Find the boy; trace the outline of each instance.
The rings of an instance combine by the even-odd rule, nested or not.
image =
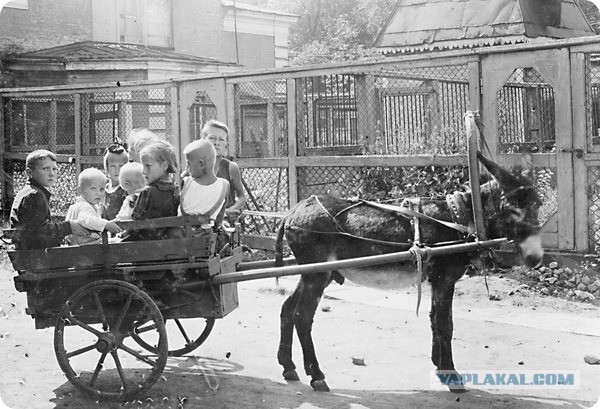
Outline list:
[[[120,185],[127,193],[127,195],[123,202],[122,206],[116,217],[116,219],[121,221],[132,220],[132,215],[134,207],[140,192],[147,184],[143,172],[143,167],[140,163],[134,162],[129,162],[120,169],[119,180]]]
[[[69,207],[66,217],[66,221],[76,220],[80,225],[88,230],[83,234],[71,234],[66,237],[67,244],[72,245],[94,244],[102,242],[100,233],[105,230],[115,234],[123,230],[113,221],[109,221],[101,218],[98,207],[104,197],[105,189],[106,177],[104,173],[98,169],[94,168],[88,168],[81,172],[78,179],[78,188],[81,195],[76,198],[76,202]]]
[[[37,150],[30,153],[26,159],[26,173],[29,179],[26,186],[20,190],[13,202],[10,219],[11,227],[16,230],[13,240],[16,249],[35,249],[59,246],[66,235],[71,234],[83,234],[86,230],[75,221],[52,222],[50,214],[50,198],[51,194],[47,189],[53,186],[56,181],[58,167],[56,157],[53,153],[47,150]]]
[[[227,153],[229,133],[228,128],[225,124],[216,120],[210,120],[204,126],[202,130],[202,139],[206,139],[212,143],[216,151],[215,170],[216,176],[227,180],[230,184],[228,197],[225,211],[231,222],[235,221],[239,216],[247,200],[241,179],[241,172],[238,165],[234,162],[230,161],[224,157]]]
[[[221,227],[225,209],[225,205],[230,188],[228,181],[215,175],[215,170],[216,151],[212,144],[206,139],[201,139],[192,142],[186,146],[183,152],[186,159],[188,176],[184,178],[180,199],[179,214],[195,214],[208,216],[212,224],[202,227]]]
[[[119,185],[119,174],[121,167],[128,163],[128,154],[124,146],[119,143],[114,143],[107,147],[104,156],[104,170],[109,179],[106,185],[104,195],[100,205],[100,214],[102,218],[109,220],[114,220],[123,203],[124,199],[127,194],[123,188]]]

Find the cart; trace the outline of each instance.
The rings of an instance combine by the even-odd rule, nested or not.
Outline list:
[[[238,307],[237,283],[212,285],[211,277],[235,271],[242,259],[239,228],[230,229],[224,247],[220,248],[223,243],[212,230],[200,227],[207,221],[201,217],[180,216],[176,217],[122,223],[125,229],[163,228],[180,230],[182,238],[148,241],[110,243],[105,234],[101,244],[29,250],[8,251],[10,259],[18,275],[14,278],[16,290],[27,293],[27,312],[35,321],[36,329],[54,327],[54,348],[59,365],[68,379],[75,387],[96,399],[117,400],[131,400],[151,388],[160,378],[169,356],[181,356],[194,350],[206,340],[217,318],[223,317]]]

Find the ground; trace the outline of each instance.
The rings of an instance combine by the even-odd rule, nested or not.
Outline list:
[[[488,279],[491,301],[482,276],[466,277],[457,284],[454,312],[455,322],[454,341],[455,363],[459,371],[478,370],[575,370],[581,385],[571,390],[549,388],[537,390],[510,389],[492,390],[473,388],[462,394],[451,393],[431,383],[429,312],[429,291],[425,289],[418,317],[416,313],[416,288],[400,291],[367,289],[348,283],[329,287],[316,315],[313,333],[318,356],[332,392],[316,393],[310,387],[308,378],[300,371],[301,382],[284,382],[276,358],[280,306],[297,279],[290,277],[281,279],[278,286],[273,278],[239,283],[240,307],[218,322],[206,342],[189,356],[169,359],[161,380],[137,402],[116,403],[96,402],[80,394],[62,374],[54,356],[52,329],[35,330],[33,320],[25,314],[26,294],[15,292],[12,279],[13,272],[5,263],[0,275],[0,357],[0,396],[5,405],[13,409],[30,408],[109,408],[129,407],[176,408],[414,408],[590,408],[600,397],[600,366],[584,363],[585,355],[600,357],[600,308],[596,305],[540,295],[532,291],[514,291],[521,283],[508,276],[491,275]],[[298,367],[303,367],[298,343],[293,355]],[[365,365],[353,365],[353,358],[363,359]]]

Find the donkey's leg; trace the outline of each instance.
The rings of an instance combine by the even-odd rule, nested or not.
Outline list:
[[[432,274],[432,306],[430,314],[432,333],[432,360],[438,371],[443,371],[453,382],[447,385],[452,391],[462,391],[464,388],[460,374],[455,370],[452,353],[453,320],[452,313],[452,307],[455,285],[455,281],[452,274],[444,275]]]
[[[314,390],[319,391],[328,391],[330,390],[325,380],[325,376],[319,367],[315,351],[311,333],[315,312],[324,290],[331,280],[331,273],[305,275],[301,277],[302,289],[294,314],[294,322],[302,349],[306,374],[312,378],[310,383]]]
[[[296,371],[296,367],[292,359],[292,348],[294,324],[294,311],[298,302],[299,296],[301,292],[301,287],[302,283],[299,283],[293,294],[288,297],[282,306],[280,317],[280,341],[277,355],[279,364],[283,366],[283,375],[285,380],[292,381],[297,381],[300,380]]]

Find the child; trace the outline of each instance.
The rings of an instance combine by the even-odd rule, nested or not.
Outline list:
[[[148,184],[140,193],[132,213],[132,220],[138,220],[176,216],[179,203],[179,191],[171,181],[171,174],[177,172],[177,161],[175,152],[171,144],[165,141],[154,142],[142,149],[140,153],[140,158],[143,169],[143,174]],[[154,240],[162,238],[169,234],[170,229],[147,229],[132,231],[125,240]]]
[[[148,129],[144,128],[137,128],[132,130],[131,130],[127,138],[127,142],[129,151],[129,159],[134,162],[140,162],[140,153],[143,148],[148,145],[154,142],[162,140],[155,134]]]
[[[102,242],[100,233],[104,230],[117,234],[123,230],[113,221],[109,221],[102,218],[97,207],[103,199],[106,181],[106,177],[104,173],[98,169],[94,168],[88,168],[81,172],[78,179],[78,188],[81,195],[76,198],[76,202],[69,207],[66,217],[66,221],[76,220],[80,225],[88,230],[83,234],[71,234],[66,237],[67,244],[72,245],[94,244]]]
[[[210,216],[211,224],[203,227],[220,227],[224,216],[226,199],[229,192],[229,182],[222,178],[218,178],[215,174],[214,169],[214,165],[216,158],[216,151],[212,144],[206,139],[203,139],[194,141],[187,145],[183,152],[186,159],[188,176],[184,178],[181,196],[181,201],[179,214],[194,214]]]
[[[146,185],[146,181],[143,172],[143,167],[140,163],[134,162],[129,162],[122,167],[119,174],[120,187],[128,193],[124,200],[121,208],[116,216],[116,219],[121,221],[132,220],[132,214],[140,192]]]
[[[227,153],[228,140],[229,134],[228,128],[224,123],[214,120],[210,120],[204,126],[202,130],[202,139],[207,139],[212,143],[216,150],[215,171],[216,176],[224,179],[228,181],[230,185],[228,198],[225,211],[231,222],[237,219],[247,200],[241,179],[241,173],[238,165],[234,162],[230,161],[224,157]]]
[[[29,179],[26,186],[20,190],[13,202],[10,219],[11,227],[16,230],[13,240],[16,249],[34,249],[59,246],[66,235],[71,234],[82,234],[86,231],[76,221],[52,222],[50,214],[50,193],[47,189],[53,186],[56,181],[58,167],[56,157],[53,153],[47,150],[35,150],[26,157],[26,173]]]
[[[119,211],[127,194],[123,188],[119,185],[119,172],[122,166],[129,162],[127,152],[123,145],[118,143],[114,143],[107,148],[104,155],[104,170],[110,179],[106,184],[104,196],[100,205],[100,213],[101,217],[107,220],[113,220]]]

